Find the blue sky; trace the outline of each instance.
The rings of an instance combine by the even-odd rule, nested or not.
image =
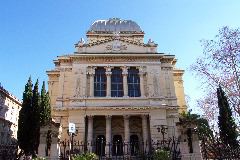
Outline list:
[[[185,93],[190,96],[192,101],[191,105],[194,106],[195,99],[201,96],[199,89],[199,81],[193,77],[187,69],[202,52],[202,48],[199,41],[202,39],[211,39],[217,34],[220,27],[225,26],[236,28],[240,26],[240,1],[236,0],[193,0],[150,0],[146,1],[134,0],[121,0],[117,1],[111,0],[90,0],[86,1],[80,0],[17,0],[2,0],[0,3],[0,54],[1,58],[0,69],[0,81],[4,87],[20,99],[22,99],[22,93],[26,82],[30,74],[34,82],[38,77],[40,82],[47,81],[46,71],[54,68],[52,61],[59,55],[72,53],[74,50],[74,45],[81,37],[85,38],[85,33],[93,22],[98,19],[107,19],[111,17],[118,17],[124,19],[131,19],[138,23],[145,32],[145,42],[150,38],[159,44],[158,52],[163,52],[167,54],[175,54],[178,60],[177,67],[187,70],[184,76]]]

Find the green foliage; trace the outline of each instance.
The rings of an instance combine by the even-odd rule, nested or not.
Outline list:
[[[32,123],[32,115],[33,111],[32,106],[32,95],[33,97],[32,88],[32,83],[31,78],[30,76],[26,85],[25,84],[25,89],[23,93],[23,101],[21,110],[19,111],[18,130],[17,134],[18,142],[20,149],[22,149],[26,155],[31,154],[33,146],[33,136],[31,130],[32,126],[31,121]]]
[[[45,87],[45,83],[44,81],[42,86],[41,93],[41,100],[40,115],[40,126],[43,126],[47,124],[51,121],[51,114],[50,99],[48,92],[47,93]]]
[[[238,134],[236,129],[237,127],[235,123],[234,119],[232,116],[232,112],[229,105],[227,98],[225,95],[225,94],[221,87],[220,86],[217,90],[218,101],[219,111],[218,121],[220,138],[224,143],[224,144],[228,145],[233,148],[236,147],[238,147],[238,142],[237,140]]]
[[[38,80],[37,80],[34,86],[33,92],[32,103],[33,112],[32,117],[33,115],[32,120],[31,122],[33,127],[32,129],[33,135],[33,139],[34,147],[33,145],[34,151],[34,155],[37,152],[39,144],[40,132],[40,125],[39,121],[41,120],[39,120],[40,114],[39,115],[40,107],[40,95],[38,91],[38,87],[39,83]]]
[[[87,153],[76,155],[73,157],[73,160],[97,160],[98,158],[96,154],[88,152],[89,153]]]
[[[158,149],[154,152],[153,159],[154,160],[170,160],[171,158],[170,153],[171,152],[163,149]]]
[[[183,124],[191,124],[196,125],[197,132],[200,140],[202,140],[202,139],[207,137],[209,138],[213,138],[213,132],[210,128],[208,121],[200,116],[201,115],[196,114],[192,114],[190,110],[189,112],[185,113],[186,112],[181,113],[180,122]]]
[[[18,143],[21,150],[23,150],[24,154],[27,155],[33,155],[33,157],[35,157],[38,149],[39,144],[40,130],[40,125],[45,125],[50,121],[51,117],[50,118],[51,113],[50,102],[48,94],[45,89],[45,83],[43,83],[41,94],[41,97],[38,90],[38,84],[39,86],[38,79],[36,82],[33,89],[32,90],[32,85],[31,76],[25,86],[25,90],[23,94],[23,100],[22,107],[19,113],[18,130]]]
[[[45,158],[39,157],[35,157],[37,158],[33,158],[32,160],[47,160]]]

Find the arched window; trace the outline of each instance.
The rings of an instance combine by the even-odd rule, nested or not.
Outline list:
[[[123,97],[123,83],[122,70],[120,68],[116,67],[111,70],[112,71],[111,80],[111,96],[114,97]]]
[[[131,97],[139,97],[141,96],[140,89],[140,85],[139,70],[134,67],[130,67],[128,70],[128,96]]]
[[[99,97],[105,97],[106,95],[106,80],[105,69],[103,67],[99,67],[95,70],[94,83],[94,96]]]

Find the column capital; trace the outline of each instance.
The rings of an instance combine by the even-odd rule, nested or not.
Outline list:
[[[105,72],[106,76],[111,76],[112,72],[111,71],[107,71]]]
[[[91,76],[95,75],[95,71],[96,67],[94,66],[88,66],[88,69],[87,74]]]
[[[109,65],[104,67],[106,70],[106,72],[111,72],[111,69],[114,67]]]
[[[123,115],[124,120],[128,120],[130,117],[130,115]]]
[[[122,66],[120,67],[122,70],[122,75],[124,76],[128,74],[128,68],[130,67],[126,66]]]
[[[148,117],[148,114],[142,114],[141,117],[143,119]]]
[[[136,67],[139,71],[139,75],[142,76],[145,74],[146,74],[145,68],[147,67],[143,66],[138,66]]]
[[[94,115],[87,115],[88,119],[93,119],[94,117]]]
[[[112,117],[112,115],[106,115],[106,117],[105,115],[106,119],[111,119]]]

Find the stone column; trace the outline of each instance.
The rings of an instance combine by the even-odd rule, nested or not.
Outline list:
[[[140,81],[140,87],[141,97],[145,97],[144,81],[144,74],[145,74],[143,66],[139,66],[141,67],[138,67],[139,71]]]
[[[89,74],[90,78],[90,84],[89,88],[90,90],[89,95],[90,97],[94,97],[94,82],[95,68],[97,67],[90,67],[88,74]]]
[[[123,69],[122,73],[123,79],[123,83],[124,97],[128,97],[128,84],[127,80],[128,72],[128,67],[124,66],[123,68],[122,66],[122,71]]]
[[[93,117],[94,116],[90,115],[88,117],[88,133],[87,137],[88,147],[88,151],[92,152],[92,148],[93,136]]]
[[[124,120],[124,143],[128,145],[125,145],[124,148],[124,154],[127,155],[131,153],[129,153],[130,149],[130,135],[129,120],[130,116],[129,115],[125,115],[123,116]]]
[[[105,147],[106,156],[111,155],[111,145],[110,145],[112,141],[112,139],[111,141],[112,137],[111,133],[112,135],[111,130],[111,118],[112,116],[111,115],[107,115],[106,118],[106,149]]]
[[[148,136],[148,128],[147,123],[148,125],[147,120],[147,115],[142,115],[142,133],[144,145],[144,151],[146,151],[147,152],[149,147]]]
[[[107,97],[111,97],[111,76],[112,72],[111,71],[112,67],[108,66],[109,67],[105,67],[106,71],[107,83],[107,88],[106,93],[107,91],[106,95]]]

